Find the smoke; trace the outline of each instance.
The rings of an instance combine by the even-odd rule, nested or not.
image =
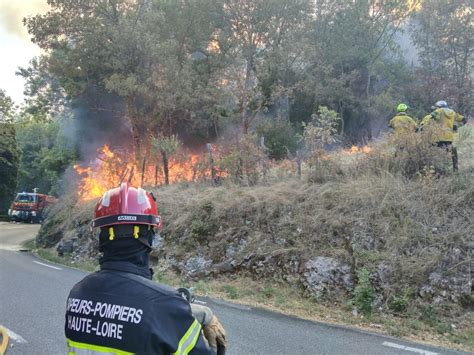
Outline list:
[[[61,120],[61,127],[62,133],[76,148],[79,153],[80,160],[86,163],[96,157],[98,148],[105,144],[110,145],[112,149],[117,148],[132,147],[131,127],[125,113],[125,106],[121,98],[113,94],[104,91],[95,87],[91,87],[80,97],[75,99],[67,109],[64,119]]]
[[[411,20],[403,26],[402,31],[398,33],[395,39],[396,43],[400,46],[401,53],[404,59],[409,65],[418,66],[420,63],[420,54],[418,49],[413,43],[411,36],[411,31],[416,30],[416,21]],[[413,25],[413,29],[411,28]]]
[[[46,0],[28,0],[16,1],[0,0],[0,26],[4,29],[6,33],[15,35],[25,40],[30,38],[22,22],[24,17],[30,16],[45,12],[50,8]]]

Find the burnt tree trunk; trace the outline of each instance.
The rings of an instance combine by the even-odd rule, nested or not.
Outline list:
[[[301,178],[302,172],[302,154],[300,150],[297,150],[296,153],[297,170],[297,174],[298,178]]]
[[[209,159],[210,170],[212,182],[214,184],[218,183],[217,182],[216,175],[214,163],[214,160],[212,152],[212,146],[209,142],[206,146],[208,151]]]
[[[145,174],[146,162],[146,157],[144,157],[143,160],[141,174],[141,185],[139,186],[143,187],[144,183]]]
[[[127,108],[128,116],[132,129],[132,136],[136,163],[139,163],[141,160],[141,137],[139,125],[139,119],[134,109],[133,97],[127,97]]]
[[[242,132],[244,136],[248,135],[250,125],[249,108],[249,100],[248,95],[252,88],[253,83],[252,80],[252,74],[254,63],[254,58],[255,48],[252,47],[249,55],[246,62],[246,66],[244,86],[242,95],[241,100],[241,112],[240,112],[242,128]]]
[[[161,151],[161,153],[163,161],[163,168],[165,183],[167,185],[169,185],[169,162],[167,154],[167,152],[163,151]]]

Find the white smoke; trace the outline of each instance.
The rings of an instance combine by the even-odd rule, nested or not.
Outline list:
[[[0,0],[0,26],[5,33],[12,34],[29,41],[29,36],[26,29],[23,25],[23,18],[25,17],[32,16],[46,12],[50,8],[46,0],[24,0],[18,1],[4,0]]]

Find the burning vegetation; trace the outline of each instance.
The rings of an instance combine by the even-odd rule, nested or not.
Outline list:
[[[77,195],[80,201],[88,201],[101,196],[107,190],[117,186],[122,182],[127,181],[135,186],[151,186],[188,181],[194,181],[213,177],[217,179],[226,174],[213,164],[213,155],[217,153],[215,147],[206,154],[191,153],[183,149],[171,157],[167,157],[166,162],[148,161],[144,157],[141,164],[137,164],[132,154],[122,150],[114,151],[106,144],[98,149],[96,158],[88,165],[80,164],[74,165],[74,169],[80,178],[77,188]]]
[[[362,146],[361,147],[353,145],[353,146],[350,147],[352,148],[346,149],[343,151],[347,154],[366,153],[370,153],[372,150],[373,149],[369,146],[368,145]]]
[[[244,146],[245,157],[235,156],[235,151],[228,148],[219,150],[216,145],[207,144],[207,151],[194,153],[182,148],[171,156],[166,156],[166,160],[157,158],[153,160],[143,159],[141,164],[136,163],[134,155],[123,150],[118,149],[113,152],[109,145],[105,144],[97,150],[97,156],[88,164],[74,164],[74,170],[80,178],[77,185],[77,196],[81,202],[92,200],[101,196],[109,189],[120,185],[123,181],[127,181],[135,186],[154,186],[184,182],[195,182],[205,180],[209,180],[215,183],[231,175],[237,178],[245,172],[249,175],[251,169],[254,175],[266,175],[268,169],[279,170],[295,175],[303,168],[296,169],[298,162],[287,159],[280,161],[270,161],[261,153],[265,149],[260,149],[254,145]],[[333,154],[327,153],[327,160],[339,153],[350,155],[371,153],[372,148],[368,146],[352,146],[351,148],[338,150]]]
[[[328,152],[312,166],[304,161],[301,179],[296,178],[295,161],[270,162],[265,176],[262,164],[257,171],[262,182],[245,188],[231,182],[236,173],[229,162],[239,161],[230,150],[216,159],[216,166],[226,161],[229,174],[218,187],[201,184],[172,185],[149,189],[155,194],[165,223],[162,232],[164,237],[162,247],[153,253],[157,276],[164,277],[179,272],[178,278],[208,283],[244,282],[250,274],[258,285],[268,283],[274,291],[265,295],[265,301],[280,309],[292,312],[293,302],[279,303],[280,286],[290,288],[299,297],[309,296],[309,311],[322,304],[337,308],[351,319],[367,325],[383,319],[391,320],[386,330],[392,334],[427,336],[431,331],[439,339],[464,343],[472,351],[472,306],[470,248],[473,226],[465,212],[471,210],[474,190],[470,180],[474,163],[470,158],[473,140],[459,145],[460,155],[467,173],[442,175],[442,169],[450,171],[449,156],[430,144],[429,137],[413,134],[403,138],[393,135],[368,147],[341,149]],[[65,199],[51,210],[50,218],[43,223],[37,242],[43,246],[53,247],[61,240],[74,246],[73,258],[94,260],[97,255],[88,227],[93,211],[94,201],[70,207]],[[352,297],[363,285],[375,298]],[[353,309],[362,310],[371,316],[364,319],[350,315]],[[111,156],[99,151],[99,164],[106,165]],[[250,169],[250,162],[262,162],[242,155],[244,168]],[[260,299],[264,291],[256,287],[251,294]],[[392,320],[406,323],[400,328],[393,328]],[[368,275],[365,285],[360,281],[363,274]],[[469,128],[462,127],[459,135],[464,135]],[[206,161],[206,151],[198,157]],[[246,291],[236,290],[241,298]],[[251,147],[241,147],[251,153]],[[340,322],[348,321],[341,316]]]

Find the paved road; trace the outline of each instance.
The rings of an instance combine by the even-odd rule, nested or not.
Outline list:
[[[28,253],[18,251],[13,245],[18,245],[21,239],[29,239],[36,231],[38,227],[0,223],[0,324],[9,329],[13,346],[6,354],[66,354],[63,335],[64,308],[68,291],[75,283],[85,276],[85,272],[49,263],[38,259]],[[461,354],[458,352],[426,346],[390,337],[297,319],[265,311],[208,299],[202,299],[219,315],[229,335],[230,355],[253,354],[397,354],[405,355],[418,354]]]
[[[25,241],[33,239],[39,229],[39,224],[22,224],[16,223],[0,222],[0,250],[17,250],[21,249],[21,244]]]

